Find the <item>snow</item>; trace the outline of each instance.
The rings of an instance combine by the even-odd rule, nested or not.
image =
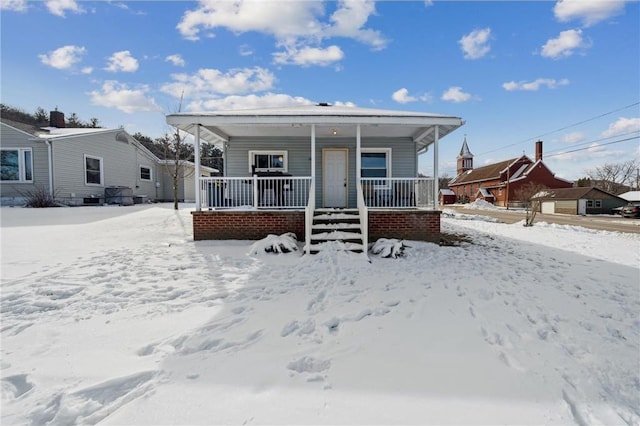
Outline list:
[[[450,247],[408,240],[403,257],[395,259],[344,252],[331,243],[317,255],[305,255],[299,250],[284,254],[249,254],[255,241],[192,241],[191,204],[174,211],[169,204],[41,209],[1,208],[2,324],[2,424],[380,424],[515,424],[640,425],[640,234],[615,233],[535,222],[534,227],[500,224],[448,211],[442,218],[443,232],[465,235],[469,241]]]

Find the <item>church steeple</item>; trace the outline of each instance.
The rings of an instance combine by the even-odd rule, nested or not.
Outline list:
[[[469,170],[473,169],[473,155],[469,150],[466,138],[466,134],[465,134],[462,146],[458,157],[457,158],[457,173],[458,175]]]

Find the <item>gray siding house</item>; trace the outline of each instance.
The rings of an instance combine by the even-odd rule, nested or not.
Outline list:
[[[21,205],[29,195],[39,190],[51,194],[58,202],[68,205],[81,205],[100,204],[114,200],[118,203],[173,200],[171,172],[174,166],[168,162],[159,159],[123,129],[46,127],[39,128],[3,119],[0,123],[1,158],[0,202],[4,205]],[[193,163],[184,162],[181,168],[182,177],[179,182],[179,199],[192,202],[195,198],[191,189],[195,170]],[[217,170],[202,166],[200,172],[209,176]]]
[[[304,239],[307,252],[319,251],[322,245],[333,240],[343,242],[348,249],[364,252],[369,239],[385,237],[438,241],[440,237],[437,178],[418,176],[419,156],[430,151],[435,175],[438,169],[438,144],[441,139],[464,124],[461,118],[427,113],[368,109],[321,104],[262,109],[169,114],[166,119],[169,124],[194,135],[196,147],[203,141],[220,145],[224,154],[224,177],[201,178],[195,184],[196,210],[194,214],[194,239],[259,239],[271,234],[293,232]]]

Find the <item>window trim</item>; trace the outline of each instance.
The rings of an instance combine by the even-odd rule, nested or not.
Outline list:
[[[595,208],[602,208],[602,200],[596,199],[594,204],[595,206]]]
[[[86,186],[104,186],[104,162],[102,157],[100,157],[84,154],[84,180]],[[87,177],[87,158],[98,160],[100,165],[100,183],[89,183]]]
[[[270,172],[277,171],[285,173],[289,172],[288,171],[288,150],[248,150],[248,167],[249,173],[255,172],[253,168],[255,160],[255,155],[260,155],[283,156],[283,168],[275,168],[271,167],[265,168],[260,168],[256,167],[255,170],[257,172]]]
[[[141,181],[148,182],[152,182],[153,180],[153,170],[151,166],[143,165],[139,165],[139,177]],[[149,178],[147,179],[142,176],[142,168],[150,170],[149,171]]]
[[[33,149],[30,147],[21,148],[15,147],[2,147],[0,150],[3,151],[16,151],[18,154],[18,180],[3,180],[1,181],[8,184],[13,183],[34,183],[33,153]],[[31,174],[31,179],[27,179],[26,175],[27,171],[27,167],[26,154],[28,151],[29,155],[29,167]]]

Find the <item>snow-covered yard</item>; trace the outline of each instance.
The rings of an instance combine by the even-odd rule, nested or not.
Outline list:
[[[85,207],[69,209],[0,209],[2,228],[2,342],[2,424],[466,424],[640,424],[640,234],[610,233],[538,223],[530,228],[484,221],[470,211],[465,216],[449,212],[443,218],[443,231],[467,235],[471,242],[448,247],[408,240],[404,256],[396,259],[348,254],[333,249],[308,257],[300,252],[249,255],[254,241],[192,241],[190,205],[176,212],[169,205],[137,206],[127,207]]]

